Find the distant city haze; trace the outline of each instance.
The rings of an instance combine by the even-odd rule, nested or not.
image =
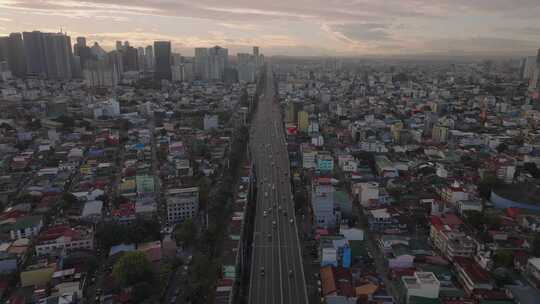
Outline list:
[[[96,41],[107,50],[112,50],[116,40],[129,40],[133,45],[140,46],[150,45],[156,40],[171,41],[173,50],[192,57],[195,47],[217,45],[227,47],[232,54],[249,51],[254,44],[265,49],[267,55],[320,56],[401,56],[422,55],[445,56],[511,56],[534,55],[540,42],[540,1],[536,0],[285,0],[260,1],[232,0],[227,1],[209,0],[186,1],[182,0],[122,0],[118,1],[90,0],[81,1],[73,0],[0,0],[0,36],[15,32],[38,30],[46,32],[65,32],[72,37],[85,36],[90,43]]]

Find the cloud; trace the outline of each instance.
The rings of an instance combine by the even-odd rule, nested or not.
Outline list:
[[[391,35],[388,31],[388,25],[379,23],[350,23],[348,24],[341,24],[331,25],[330,27],[334,33],[339,33],[339,36],[350,42],[382,41],[387,40],[392,40]]]
[[[520,55],[529,54],[538,48],[539,44],[537,41],[496,37],[470,37],[468,38],[444,38],[428,41],[425,44],[425,49],[434,52],[444,52],[455,55],[472,55],[476,54],[497,55]]]
[[[241,48],[250,43],[262,45],[277,51],[292,48],[317,53],[374,53],[448,51],[462,50],[476,53],[480,50],[510,52],[502,43],[516,43],[522,51],[535,42],[540,46],[537,22],[540,11],[540,0],[312,0],[196,0],[0,0],[0,22],[5,15],[17,21],[1,25],[8,30],[32,30],[21,26],[27,21],[38,29],[46,27],[59,27],[67,23],[63,17],[68,18],[70,27],[92,37],[91,31],[109,31],[107,27],[115,29],[116,33],[98,34],[104,43],[113,45],[114,39],[129,40],[133,43],[151,43],[153,39],[164,39],[173,41],[179,48],[217,44]],[[148,33],[131,30],[135,28],[144,28]],[[190,24],[194,23],[192,32],[185,30]],[[175,28],[177,23],[182,23],[182,30]],[[506,30],[500,28],[502,19]]]
[[[539,36],[540,36],[540,26],[527,26],[525,27],[504,27],[496,28],[496,31],[498,31],[515,35]]]

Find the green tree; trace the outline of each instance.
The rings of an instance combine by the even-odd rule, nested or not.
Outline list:
[[[197,229],[192,219],[186,219],[185,221],[178,225],[177,225],[175,233],[175,238],[177,242],[185,246],[189,246],[192,245],[196,238],[197,230]]]
[[[147,257],[143,252],[137,251],[133,251],[131,252],[124,253],[114,265],[113,270],[113,274],[114,278],[120,282],[124,286],[130,286],[134,284],[145,282],[153,282],[153,275],[151,263]]]
[[[132,293],[133,299],[135,303],[141,303],[148,299],[149,298],[154,294],[154,290],[153,285],[149,282],[142,282],[134,285],[132,289]]]
[[[494,259],[493,257],[494,263],[496,268],[500,267],[504,267],[509,268],[513,265],[513,259],[514,261],[513,253],[509,250],[498,250],[494,255]]]
[[[96,238],[98,242],[101,246],[107,250],[112,246],[119,244],[123,242],[127,239],[127,229],[123,226],[120,225],[113,222],[108,222],[99,226],[96,231]]]
[[[478,189],[480,193],[480,194],[483,198],[488,199],[490,198],[491,190],[495,188],[499,187],[503,184],[502,183],[496,176],[490,175],[486,175],[478,185]]]

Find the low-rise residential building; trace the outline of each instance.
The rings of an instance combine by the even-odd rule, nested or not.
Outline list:
[[[404,287],[405,291],[405,303],[410,303],[412,297],[417,297],[431,299],[435,299],[439,298],[440,287],[441,284],[433,272],[414,272],[414,276],[402,276],[401,281]]]
[[[478,265],[473,259],[461,257],[456,257],[454,260],[454,266],[456,270],[457,274],[458,280],[462,285],[466,293],[469,295],[473,294],[475,291],[488,290],[493,290],[493,285],[488,272]]]
[[[326,178],[319,178],[312,184],[311,199],[311,204],[313,212],[314,226],[322,228],[335,228],[337,223],[340,221],[340,216],[338,208],[336,206],[334,199],[334,192],[335,190],[331,183],[330,179]]]
[[[56,252],[75,250],[80,249],[89,250],[93,250],[94,246],[94,234],[92,228],[71,228],[68,226],[56,226],[42,231],[36,241],[35,247],[36,255],[40,256]]]
[[[40,216],[27,216],[16,219],[15,223],[10,227],[10,235],[12,240],[24,238],[30,238],[39,234],[40,231],[43,226],[43,218]]]
[[[472,257],[477,249],[474,240],[459,230],[460,227],[463,223],[458,217],[453,214],[446,214],[442,216],[431,216],[430,239],[434,247],[440,251],[442,255],[452,261],[456,257]]]

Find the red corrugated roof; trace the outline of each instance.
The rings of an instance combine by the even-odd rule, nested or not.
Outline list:
[[[38,241],[44,241],[53,240],[63,236],[68,237],[72,237],[70,238],[75,239],[81,236],[79,232],[73,229],[68,226],[56,226],[41,232],[38,238]]]
[[[473,260],[469,258],[455,257],[454,262],[460,266],[474,283],[490,283],[490,278],[488,272],[483,269]]]

